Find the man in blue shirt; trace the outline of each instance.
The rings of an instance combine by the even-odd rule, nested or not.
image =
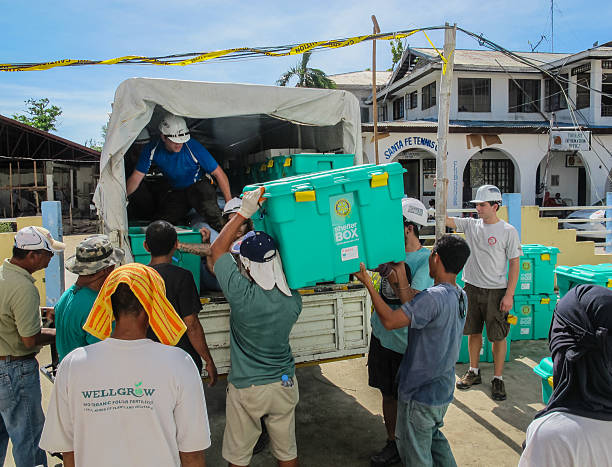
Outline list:
[[[408,328],[388,330],[383,326],[377,313],[373,313],[371,317],[372,334],[368,356],[368,375],[369,385],[380,390],[382,395],[383,416],[387,433],[387,442],[383,449],[371,457],[371,467],[384,467],[399,463],[400,459],[395,439],[395,430],[397,411],[397,392],[396,377],[407,345],[408,335]],[[429,273],[429,250],[423,247],[419,239],[419,229],[427,224],[428,216],[426,208],[419,200],[412,198],[403,198],[402,207],[404,223],[404,234],[406,258],[405,262],[409,269],[411,274],[409,295],[413,297],[420,291],[432,286],[434,282]],[[401,302],[390,287],[387,279],[383,277],[381,283],[381,296],[392,309],[400,308]]]
[[[452,466],[456,465],[449,443],[439,429],[443,426],[443,418],[453,397],[455,378],[454,366],[459,353],[466,313],[467,299],[463,290],[456,285],[456,276],[463,267],[470,253],[468,245],[462,238],[446,234],[436,242],[429,258],[429,266],[435,285],[419,293],[411,301],[404,264],[395,264],[388,280],[404,304],[397,310],[391,309],[376,291],[363,263],[355,275],[367,288],[372,298],[375,310],[385,328],[390,330],[408,326],[408,345],[399,369],[398,407],[396,433],[396,438],[401,459],[405,466],[439,465]]]
[[[212,156],[199,142],[191,139],[185,120],[181,117],[169,114],[160,123],[160,140],[153,141],[144,147],[136,166],[126,183],[127,196],[136,191],[154,161],[166,178],[170,186],[170,190],[160,198],[160,218],[176,225],[182,222],[190,209],[194,208],[212,228],[218,231],[222,228],[223,222],[220,209],[217,203],[216,190],[210,175],[214,176],[227,203],[231,198],[229,182],[225,173]]]

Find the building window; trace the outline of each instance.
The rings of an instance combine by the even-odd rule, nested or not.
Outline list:
[[[458,81],[458,112],[491,112],[491,79],[459,78]]]
[[[612,117],[612,74],[602,74],[602,90],[601,113],[601,117]]]
[[[568,93],[568,74],[560,74],[557,79],[549,79],[545,80],[545,110],[548,112],[552,112],[563,109],[567,109],[567,103],[566,96]]]
[[[370,120],[370,115],[369,108],[365,107],[361,107],[360,109],[361,113],[361,122],[364,123],[368,123]]]
[[[418,91],[414,91],[409,94],[409,107],[410,109],[414,109],[417,108],[418,95]]]
[[[379,103],[379,104],[377,108],[378,122],[385,121],[389,120],[388,119],[387,107],[386,103]]]
[[[424,110],[432,107],[436,105],[436,82],[434,82],[422,88],[422,104],[421,109]]]
[[[583,73],[578,73],[576,76],[576,108],[579,109],[588,108],[590,105],[590,72]]]
[[[423,196],[435,196],[435,189],[434,182],[436,174],[436,159],[432,158],[426,158],[422,159],[423,181]]]
[[[404,97],[399,98],[393,101],[393,120],[397,120],[405,118],[404,117]]]
[[[531,113],[538,112],[540,107],[539,103],[540,99],[541,84],[539,80],[518,79],[518,80],[511,79],[509,82],[509,113]]]

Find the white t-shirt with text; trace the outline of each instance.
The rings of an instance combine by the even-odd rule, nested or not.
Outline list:
[[[97,467],[116,465],[145,466],[180,466],[179,452],[202,451],[211,445],[206,403],[201,379],[191,357],[183,350],[144,339],[131,341],[108,338],[101,342],[74,350],[62,360],[55,382],[40,443],[41,448],[50,452],[75,452],[75,466]]]
[[[465,238],[470,248],[471,252],[463,271],[463,281],[478,287],[488,289],[503,289],[507,287],[508,260],[522,256],[522,251],[518,234],[514,227],[502,220],[492,224],[485,224],[482,219],[466,218],[459,218],[453,217],[457,230],[465,233]]]

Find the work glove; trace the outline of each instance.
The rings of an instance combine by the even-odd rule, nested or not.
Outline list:
[[[259,202],[260,198],[264,191],[263,187],[258,188],[258,189],[244,193],[242,199],[242,205],[237,213],[246,219],[248,219],[253,216],[253,215],[259,208]]]

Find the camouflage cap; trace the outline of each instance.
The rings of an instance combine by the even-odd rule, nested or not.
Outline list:
[[[94,274],[108,266],[119,265],[125,254],[123,250],[119,248],[114,248],[107,235],[95,235],[87,238],[80,242],[76,248],[76,254],[66,260],[65,267],[71,272],[80,275],[87,275]]]

